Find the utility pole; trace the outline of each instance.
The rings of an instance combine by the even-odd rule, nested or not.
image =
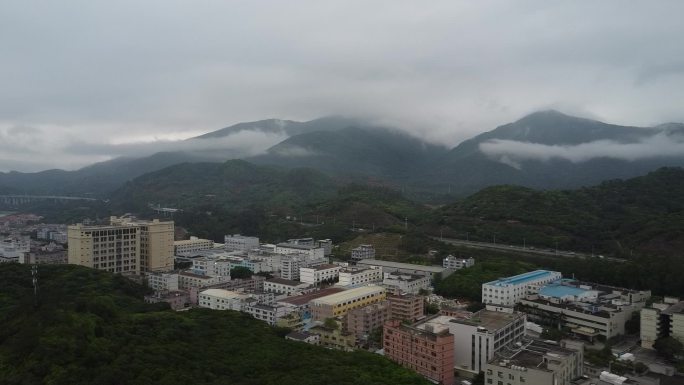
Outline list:
[[[32,280],[34,291],[34,306],[38,307],[38,266],[34,264],[31,270],[32,276]]]
[[[408,217],[405,217],[405,229],[406,231],[408,227],[407,218]]]

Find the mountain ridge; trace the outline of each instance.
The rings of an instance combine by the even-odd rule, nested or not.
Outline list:
[[[334,178],[346,178],[351,181],[397,187],[412,191],[428,200],[442,200],[445,195],[463,196],[491,185],[513,184],[536,188],[570,188],[595,184],[604,180],[637,176],[664,166],[684,166],[684,123],[665,123],[652,127],[621,126],[563,114],[553,109],[531,114],[468,139],[451,149],[430,143],[400,130],[368,124],[352,118],[330,117],[301,122],[273,119],[241,123],[202,135],[188,140],[214,140],[247,131],[284,135],[286,139],[272,146],[264,154],[243,158],[253,163],[289,168],[314,168]],[[189,151],[163,152],[141,158],[119,158],[91,165],[76,171],[48,170],[37,173],[0,173],[0,188],[32,194],[84,195],[106,197],[126,182],[147,173],[185,162],[219,162],[236,158],[227,152],[214,149],[210,151]],[[668,156],[655,155],[634,160],[596,156],[578,161],[564,159],[565,154],[580,150],[572,146],[599,145],[604,142],[613,145],[641,145],[656,138],[682,145],[682,155],[677,152]],[[516,158],[515,151],[534,151],[520,158]],[[553,152],[566,151],[559,156],[543,154]],[[535,160],[535,156],[549,157]]]

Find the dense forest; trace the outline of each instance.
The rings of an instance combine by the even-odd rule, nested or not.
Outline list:
[[[422,384],[427,382],[417,375],[380,356],[365,352],[345,353],[285,340],[282,336],[287,330],[275,329],[242,313],[199,309],[183,312],[174,312],[157,305],[147,305],[142,300],[145,289],[121,276],[76,266],[40,266],[38,296],[34,297],[30,268],[24,265],[0,264],[0,384],[104,384],[273,384],[284,385],[329,384]]]
[[[434,212],[431,221],[426,222],[426,229],[435,233],[441,226],[453,236],[490,242],[495,238],[497,242],[521,245],[525,242],[529,245],[561,248],[567,250],[591,252],[629,258],[638,254],[656,257],[663,255],[680,255],[684,245],[684,170],[680,168],[664,168],[644,176],[625,180],[607,181],[596,186],[573,190],[537,190],[516,186],[500,186],[488,188]]]

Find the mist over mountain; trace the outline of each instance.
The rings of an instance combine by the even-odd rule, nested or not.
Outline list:
[[[270,148],[266,154],[247,159],[258,164],[270,164],[288,167],[311,167],[338,176],[364,176],[392,182],[409,180],[416,174],[421,172],[433,160],[443,155],[449,150],[445,147],[431,144],[399,131],[385,128],[352,126],[332,131],[315,131],[294,136]]]
[[[571,116],[551,110],[531,114],[515,122],[501,126],[465,141],[451,150],[389,127],[380,127],[355,119],[332,117],[300,122],[273,119],[242,123],[186,140],[158,144],[161,151],[145,157],[122,157],[88,166],[76,171],[50,170],[37,173],[0,173],[0,189],[17,193],[107,196],[126,182],[142,175],[174,165],[189,162],[223,162],[230,159],[244,159],[252,163],[283,168],[312,168],[333,177],[435,194],[465,195],[493,185],[512,184],[541,189],[570,188],[591,185],[610,179],[639,176],[663,166],[684,166],[684,123],[667,123],[652,127],[621,126]],[[146,144],[145,148],[132,146],[127,153],[134,154],[138,150],[151,152],[155,144]]]
[[[541,189],[570,188],[592,185],[608,179],[627,178],[642,175],[663,166],[684,166],[684,138],[681,134],[682,125],[676,123],[650,127],[619,126],[588,119],[569,116],[553,110],[531,114],[515,122],[501,126],[463,142],[452,150],[440,161],[443,167],[433,167],[434,172],[425,174],[421,181],[425,183],[441,180],[458,185],[457,191],[461,193],[471,193],[485,187],[500,184],[513,184]]]
[[[162,169],[174,165],[189,162],[216,162],[221,163],[227,160],[253,156],[264,151],[292,135],[315,131],[335,130],[356,123],[356,120],[339,117],[328,117],[305,122],[296,122],[273,119],[238,124],[182,141],[167,141],[114,145],[72,144],[73,150],[83,154],[123,153],[128,155],[97,163],[74,171],[56,170],[49,170],[33,173],[10,172],[0,173],[0,188],[5,191],[17,194],[42,194],[81,195],[105,197],[124,183],[144,174]]]
[[[198,136],[192,139],[222,138],[236,134],[244,131],[257,132],[261,132],[271,134],[281,134],[289,136],[293,136],[318,131],[333,131],[357,125],[363,124],[362,120],[338,116],[329,116],[305,122],[298,122],[289,120],[273,119],[269,119],[252,122],[239,123],[234,125]]]

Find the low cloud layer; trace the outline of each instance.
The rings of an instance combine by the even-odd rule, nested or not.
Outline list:
[[[175,152],[179,151],[195,153],[203,157],[225,159],[246,157],[260,154],[287,137],[284,133],[267,133],[260,131],[241,131],[222,138],[191,139],[185,140],[154,140],[115,144],[82,141],[78,136],[73,135],[51,138],[48,132],[40,129],[27,127],[13,127],[6,129],[0,129],[0,153],[4,154],[6,159],[0,159],[0,171],[22,170],[27,171],[38,171],[55,168],[56,164],[49,161],[50,156],[59,157],[62,166],[76,168],[84,164],[120,157],[143,157],[159,152]]]
[[[576,163],[584,162],[598,158],[606,158],[630,161],[660,157],[684,157],[684,139],[680,136],[673,136],[662,133],[634,143],[624,143],[608,140],[601,140],[584,143],[577,145],[547,145],[543,144],[508,140],[490,140],[479,144],[480,151],[489,157],[517,168],[521,168],[521,162],[533,160],[538,161],[564,160]]]
[[[72,169],[116,155],[131,155],[138,148],[146,152],[147,144],[111,146],[157,138],[162,142],[183,139],[241,122],[275,118],[303,121],[330,115],[359,117],[400,128],[432,142],[453,146],[466,139],[537,110],[552,108],[617,124],[649,126],[668,121],[684,121],[684,52],[682,48],[684,2],[676,0],[648,1],[585,1],[509,0],[361,1],[247,1],[127,0],[107,1],[76,0],[65,2],[0,1],[0,130],[4,130],[0,145],[0,170],[15,168],[26,171],[45,166]],[[175,143],[159,143],[164,148],[177,148]]]
[[[110,144],[79,142],[75,142],[68,145],[65,150],[71,153],[79,155],[100,155],[136,157],[148,155],[158,152],[174,152],[178,151],[191,152],[200,152],[205,153],[218,151],[231,154],[235,157],[246,157],[263,153],[269,148],[287,138],[286,134],[267,133],[260,131],[243,131],[225,137],[217,138],[199,138],[173,141],[163,140],[144,142],[136,142],[120,144]]]
[[[302,157],[315,156],[319,154],[309,149],[300,146],[294,145],[288,145],[286,146],[280,146],[273,150],[273,154],[283,157]]]

